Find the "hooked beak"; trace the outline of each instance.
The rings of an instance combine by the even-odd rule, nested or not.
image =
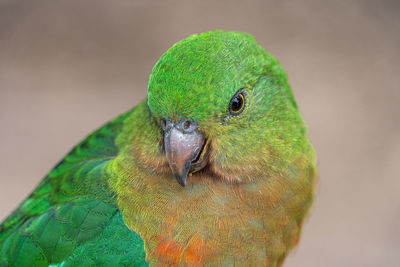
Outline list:
[[[162,120],[162,125],[164,132],[164,146],[169,165],[173,173],[179,184],[185,187],[187,177],[191,168],[192,162],[196,160],[202,150],[205,140],[204,135],[198,131],[198,125],[192,121],[186,120],[176,123],[174,123],[168,120]]]

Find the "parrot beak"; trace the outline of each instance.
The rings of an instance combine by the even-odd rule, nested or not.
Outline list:
[[[204,146],[205,140],[204,135],[198,131],[198,124],[192,121],[186,120],[176,123],[163,119],[161,123],[164,133],[164,146],[169,165],[173,173],[179,184],[185,187],[187,177],[191,168],[192,163],[194,163],[200,154]]]

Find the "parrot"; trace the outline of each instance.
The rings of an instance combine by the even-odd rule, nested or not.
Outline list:
[[[194,34],[176,43],[160,57],[150,73],[146,98],[136,106],[102,126],[80,142],[51,170],[28,197],[0,224],[0,267],[13,266],[269,266],[281,266],[289,252],[298,244],[301,229],[313,202],[317,178],[316,153],[307,136],[307,129],[300,114],[285,71],[276,58],[258,44],[251,34],[232,31],[216,30]]]

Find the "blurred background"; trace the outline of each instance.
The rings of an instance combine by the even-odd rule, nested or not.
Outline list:
[[[130,108],[146,97],[147,79],[156,60],[174,43],[192,34],[217,29],[241,31],[251,33],[262,46],[278,58],[286,70],[302,114],[309,128],[309,136],[318,154],[319,182],[315,204],[305,226],[299,246],[288,258],[283,266],[400,266],[400,81],[400,1],[297,1],[214,1],[84,0],[0,0],[0,222],[4,219],[31,191],[53,166],[80,140],[105,122]]]

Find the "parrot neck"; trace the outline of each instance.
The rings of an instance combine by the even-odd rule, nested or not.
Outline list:
[[[303,218],[312,202],[315,171],[313,164],[304,170],[302,161],[290,167],[290,172],[281,171],[282,176],[267,177],[243,184],[232,184],[208,178],[206,173],[196,173],[190,178],[192,182],[184,188],[167,175],[154,174],[147,170],[132,173],[132,167],[115,162],[115,168],[119,178],[114,186],[118,193],[118,204],[123,215],[124,221],[128,227],[139,234],[144,240],[147,259],[152,264],[177,266],[181,264],[185,266],[193,266],[207,264],[213,264],[220,266],[235,262],[255,266],[263,265],[276,266],[282,261],[287,251],[297,243]]]

